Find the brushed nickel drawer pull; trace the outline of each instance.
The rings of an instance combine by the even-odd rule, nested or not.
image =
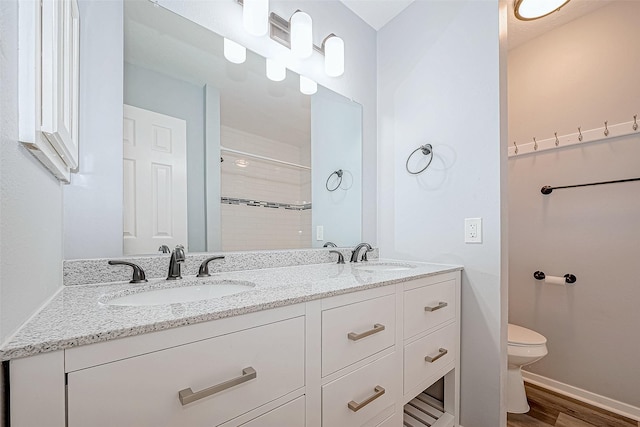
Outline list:
[[[374,394],[363,401],[359,403],[351,400],[348,404],[348,408],[354,412],[356,412],[375,400],[385,394],[385,389],[379,385],[374,388]]]
[[[443,348],[439,348],[439,353],[437,356],[433,357],[427,356],[425,357],[425,361],[432,363],[436,361],[448,353],[448,350]]]
[[[351,332],[347,335],[349,340],[356,341],[374,334],[385,330],[385,326],[381,324],[374,324],[374,328],[359,334],[354,332]]]
[[[209,396],[256,378],[257,377],[257,373],[254,368],[248,367],[243,369],[241,376],[215,385],[200,391],[194,393],[191,388],[184,389],[179,392],[179,400],[183,406]]]
[[[428,312],[432,312],[446,307],[448,306],[448,303],[446,302],[438,302],[440,303],[436,306],[427,306],[423,309]]]

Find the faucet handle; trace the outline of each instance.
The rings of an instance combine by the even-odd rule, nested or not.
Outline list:
[[[322,246],[326,248],[329,247],[336,247],[338,246],[334,243],[330,241],[327,242]]]
[[[214,256],[204,260],[201,264],[198,272],[197,277],[208,277],[210,276],[208,268],[209,261],[210,262],[214,260],[224,259],[226,257],[222,256]]]
[[[165,254],[168,253],[172,252],[171,251],[169,247],[166,245],[164,244],[159,247],[158,251]]]
[[[361,261],[365,261],[364,262],[368,261],[367,254],[369,252],[373,251],[373,248],[369,248],[364,252],[362,256]]]
[[[338,255],[338,259],[337,264],[345,264],[344,258],[342,253],[336,250],[330,250],[329,253],[334,253]]]
[[[133,268],[133,273],[132,280],[128,283],[142,283],[147,282],[146,276],[144,270],[139,266],[133,263],[122,261],[113,260],[109,260],[108,263],[110,265],[124,265],[129,266]]]

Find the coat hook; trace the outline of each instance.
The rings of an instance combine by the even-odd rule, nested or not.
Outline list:
[[[536,140],[536,137],[533,137],[534,145],[534,150],[538,151],[537,150],[538,148],[538,144]]]
[[[634,119],[633,130],[636,131],[638,130],[637,115],[634,115]]]
[[[513,142],[513,143],[515,147],[515,154],[517,155],[519,151],[518,148],[516,141]]]
[[[557,134],[557,132],[554,132],[555,138],[555,145],[556,147],[559,146],[559,142]]]
[[[609,135],[608,124],[608,122],[606,121],[604,122],[605,126],[604,135],[607,136]]]
[[[579,134],[578,139],[581,142],[583,140],[583,136],[581,132],[581,127],[578,127]]]

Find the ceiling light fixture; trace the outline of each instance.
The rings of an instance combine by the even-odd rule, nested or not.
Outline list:
[[[248,33],[254,36],[262,36],[267,33],[269,26],[269,0],[243,0],[243,23],[244,27]]]
[[[243,46],[229,39],[224,38],[224,55],[227,60],[233,63],[237,64],[241,64],[245,62],[246,58],[246,48]]]
[[[317,83],[313,80],[307,77],[300,75],[300,92],[306,95],[312,95],[316,93],[317,91]]]
[[[344,41],[333,33],[327,36],[323,42],[322,49],[325,56],[325,71],[328,76],[333,77],[341,76],[344,72]]]
[[[271,81],[279,82],[285,79],[286,75],[286,67],[281,63],[273,59],[267,58],[266,61],[266,75]]]
[[[560,10],[564,6],[571,0],[515,0],[514,9],[516,18],[526,21],[538,19]]]
[[[309,14],[298,10],[290,17],[290,48],[293,55],[299,58],[305,58],[310,57],[313,51],[312,28],[312,20]]]

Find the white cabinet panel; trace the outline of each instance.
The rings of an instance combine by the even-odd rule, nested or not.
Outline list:
[[[241,427],[305,427],[305,397],[302,396],[267,413],[253,420],[241,425]]]
[[[68,411],[69,427],[132,426],[187,426],[192,427],[217,425],[304,386],[304,317],[287,320],[246,330],[70,373],[68,377]],[[257,373],[254,378],[188,404],[181,404],[178,392],[189,388],[196,393],[238,377],[247,372],[249,367]]]
[[[404,338],[406,339],[428,330],[443,323],[455,318],[457,302],[455,279],[428,285],[410,290],[404,292]]]

